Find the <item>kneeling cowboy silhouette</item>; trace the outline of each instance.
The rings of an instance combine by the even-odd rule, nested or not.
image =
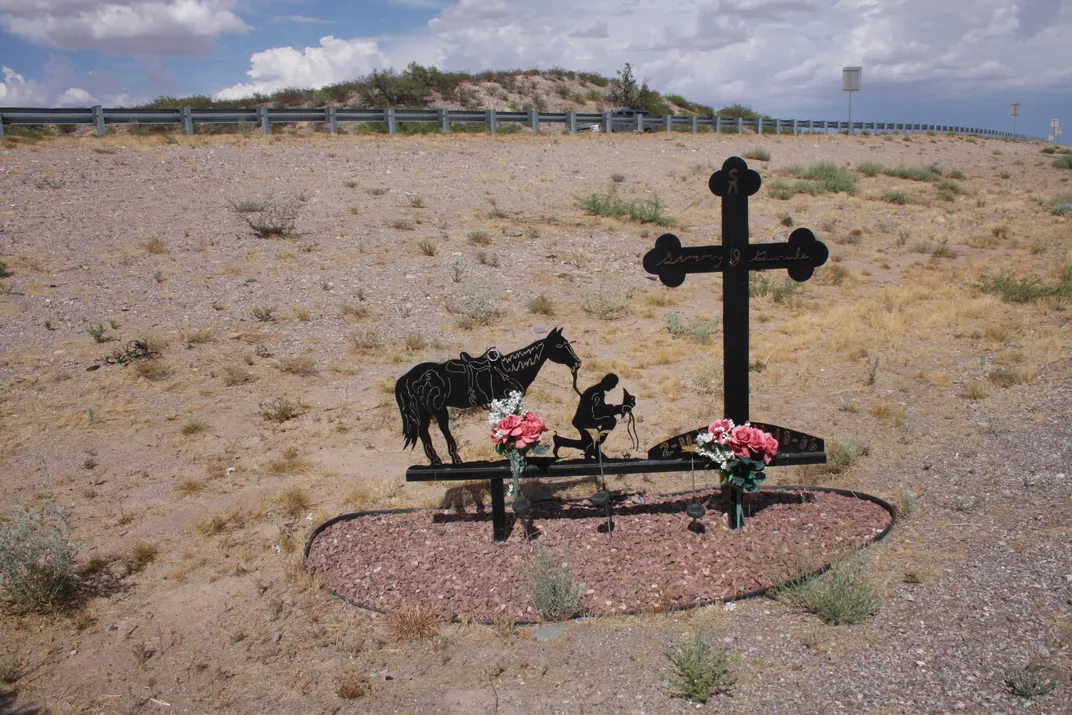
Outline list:
[[[599,446],[604,442],[608,434],[617,424],[616,416],[630,414],[636,403],[635,397],[624,391],[623,405],[606,404],[606,393],[618,386],[619,378],[615,374],[609,373],[598,383],[586,389],[582,394],[572,424],[580,433],[580,439],[571,439],[553,435],[553,456],[557,458],[560,447],[565,447],[583,450],[586,459],[595,459],[597,455],[597,445],[589,431],[595,429],[600,431]]]

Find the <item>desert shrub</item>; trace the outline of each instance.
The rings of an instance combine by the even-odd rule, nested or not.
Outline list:
[[[864,447],[860,446],[855,436],[851,435],[845,438],[833,438],[827,445],[827,461],[826,468],[829,473],[837,474],[845,471],[857,463],[862,456],[866,456],[868,450]]]
[[[269,306],[256,306],[251,311],[252,317],[259,322],[267,322],[274,321],[274,308]]]
[[[368,352],[376,350],[382,347],[384,343],[383,339],[377,330],[373,329],[368,329],[353,332],[348,337],[351,348],[357,352]]]
[[[560,620],[572,617],[583,610],[585,583],[574,582],[570,565],[559,556],[538,545],[533,553],[523,564],[525,584],[533,606],[542,618],[549,620]]]
[[[465,329],[470,329],[475,326],[480,325],[486,326],[491,325],[498,321],[502,313],[489,291],[483,290],[465,295],[450,305],[451,309],[460,316],[458,322],[459,326]]]
[[[764,148],[757,148],[748,151],[743,154],[743,158],[761,161],[770,161],[770,151]]]
[[[418,247],[422,254],[429,257],[432,257],[436,255],[438,247],[434,240],[428,239],[423,239],[417,242]]]
[[[301,376],[312,376],[316,375],[318,371],[315,363],[312,358],[304,356],[281,359],[277,365],[278,369],[285,373]]]
[[[830,624],[856,624],[874,615],[881,609],[883,598],[881,590],[870,570],[869,564],[860,555],[853,555],[834,563],[826,573],[813,577],[800,579],[778,590],[778,597],[794,606],[817,615]]]
[[[490,253],[486,251],[478,251],[475,256],[476,261],[481,265],[492,267],[498,267],[500,263],[498,255],[494,253]]]
[[[910,202],[908,195],[904,192],[898,191],[888,191],[883,193],[882,200],[891,203],[902,205],[906,204]]]
[[[1072,215],[1072,194],[1058,194],[1050,200],[1051,212],[1056,215]],[[0,276],[2,276],[3,272],[0,272]]]
[[[989,394],[989,389],[987,385],[984,381],[975,381],[966,384],[961,393],[961,396],[969,400],[980,400],[986,398]]]
[[[299,209],[299,203],[242,202],[231,205],[234,210],[247,224],[255,236],[262,238],[291,238],[296,236],[296,225]]]
[[[705,320],[697,316],[692,317],[689,321],[685,321],[681,313],[675,311],[666,314],[664,318],[668,331],[671,335],[688,337],[696,343],[705,344],[710,342],[713,325],[711,321]]]
[[[854,196],[857,190],[857,177],[848,168],[827,162],[821,162],[811,165],[806,169],[796,166],[787,167],[783,170],[796,178],[806,180],[795,184],[792,188],[795,193],[809,193],[813,195],[817,195],[828,192],[834,193],[844,192]]]
[[[629,310],[626,294],[605,286],[596,286],[582,293],[582,308],[584,312],[604,320],[615,320],[627,314]]]
[[[933,167],[898,167],[882,169],[884,174],[892,177],[915,181],[934,182],[938,181],[941,174],[940,171],[936,172]]]
[[[883,172],[883,168],[881,165],[874,162],[862,162],[856,166],[856,170],[868,177],[874,177]]]
[[[169,377],[172,373],[170,366],[163,362],[153,359],[148,360],[140,360],[134,364],[135,374],[139,377],[152,381],[159,381]]]
[[[285,397],[266,399],[259,404],[259,413],[264,419],[275,422],[282,423],[302,415],[302,408]]]
[[[192,525],[192,530],[195,534],[205,537],[211,537],[227,531],[231,531],[242,527],[245,522],[245,516],[238,508],[231,508],[200,519]]]
[[[51,502],[38,507],[18,506],[7,516],[0,519],[0,602],[10,611],[17,613],[52,611],[67,605],[74,594],[74,562],[80,544],[72,540],[67,513]]]
[[[102,322],[90,325],[86,328],[86,332],[98,343],[106,342],[108,339],[105,335],[106,329]]]
[[[527,308],[531,313],[536,314],[544,315],[549,317],[554,315],[554,309],[553,300],[542,294],[533,298],[528,301]]]
[[[490,245],[491,241],[486,231],[480,230],[473,230],[467,236],[469,241],[477,245],[485,246]]]
[[[243,366],[238,364],[226,365],[223,369],[223,381],[226,386],[233,386],[251,381],[255,378],[250,371]]]
[[[205,432],[209,428],[206,422],[199,418],[192,418],[184,423],[180,429],[180,431],[183,435],[190,436]]]
[[[734,671],[735,658],[729,654],[721,641],[708,635],[702,625],[698,625],[665,650],[665,655],[675,669],[671,677],[671,687],[675,694],[703,704],[713,694],[728,692],[736,682]]]
[[[1033,662],[1022,666],[1013,666],[1006,671],[1004,681],[1013,693],[1019,697],[1030,698],[1046,694],[1055,689],[1059,682],[1058,673],[1051,667],[1043,663]]]
[[[5,261],[0,261],[0,278],[7,277],[11,275],[8,269],[8,265]]]
[[[293,519],[299,518],[305,514],[311,503],[308,492],[305,488],[295,485],[282,490],[273,497],[270,509],[279,515]]]
[[[1072,155],[1065,155],[1059,157],[1053,161],[1052,165],[1057,168],[1072,169]]]
[[[621,217],[626,216],[635,221],[642,223],[652,223],[662,226],[671,226],[676,220],[664,213],[665,208],[657,197],[649,200],[639,200],[627,201],[620,198],[613,188],[608,192],[603,194],[596,192],[584,198],[577,199],[576,206],[589,214],[604,217]]]
[[[783,303],[794,295],[798,289],[800,284],[791,278],[785,278],[771,286],[770,293],[774,302],[779,304]]]
[[[950,173],[950,178],[955,179],[961,180],[966,179],[966,175],[959,170],[955,170]]]
[[[1003,273],[997,276],[984,275],[976,287],[983,292],[1000,295],[1005,302],[1022,303],[1037,301],[1049,298],[1065,299],[1072,297],[1072,266],[1066,266],[1062,277],[1057,283],[1047,283],[1036,277],[1014,279]]]

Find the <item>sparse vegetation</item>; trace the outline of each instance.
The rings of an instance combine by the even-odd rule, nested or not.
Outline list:
[[[706,344],[710,342],[712,330],[714,326],[712,322],[695,315],[687,322],[680,312],[675,311],[665,314],[664,319],[668,331],[671,335],[688,337],[695,343]]]
[[[13,613],[46,612],[61,609],[70,603],[74,593],[74,566],[79,544],[72,540],[67,511],[50,501],[39,506],[29,507],[19,505],[10,513],[0,519],[0,605]]]
[[[262,238],[293,238],[297,237],[296,224],[299,212],[300,203],[274,203],[266,201],[260,202],[247,201],[231,205],[236,213],[243,219],[255,236]]]
[[[222,371],[224,384],[227,386],[233,386],[252,381],[254,377],[250,371],[246,367],[236,364],[231,364],[223,367]]]
[[[274,320],[274,308],[267,306],[256,306],[251,311],[252,317],[259,322],[269,322]]]
[[[422,640],[434,637],[438,633],[437,624],[440,617],[438,612],[426,606],[418,605],[414,606],[405,606],[388,614],[387,619],[389,629],[396,639],[400,641]]]
[[[531,313],[550,317],[555,314],[553,301],[545,295],[541,294],[534,297],[528,301],[527,308]]]
[[[195,522],[191,527],[194,533],[203,537],[211,537],[226,532],[241,528],[245,522],[245,516],[236,506],[203,518]]]
[[[128,572],[135,573],[142,571],[145,567],[152,563],[156,560],[158,553],[158,548],[155,543],[143,540],[135,543],[128,549],[124,555],[124,561]]]
[[[842,473],[856,464],[862,456],[866,456],[868,452],[867,448],[861,446],[855,436],[850,436],[843,438],[833,438],[827,444],[827,460],[826,469],[829,473],[836,474]]]
[[[1010,667],[1005,673],[1004,682],[1016,696],[1027,698],[1032,698],[1047,694],[1055,689],[1059,682],[1059,676],[1056,670],[1046,664],[1034,661],[1027,664]]]
[[[468,240],[477,245],[486,246],[491,244],[491,240],[486,231],[480,230],[473,230],[468,235]]]
[[[266,466],[267,473],[273,475],[287,475],[302,472],[306,470],[306,465],[300,457],[297,449],[293,447],[285,449],[281,458],[269,462]]]
[[[711,695],[729,692],[737,681],[734,671],[735,658],[729,654],[725,646],[719,639],[709,636],[702,624],[697,624],[664,651],[674,670],[671,679],[671,688],[676,695],[704,704]]]
[[[172,369],[167,363],[154,359],[152,360],[140,360],[134,363],[133,365],[136,376],[151,381],[159,381],[169,377],[172,373]]]
[[[86,332],[98,343],[106,342],[109,339],[105,337],[106,329],[103,323],[91,324],[86,328]]]
[[[448,306],[452,312],[459,315],[458,325],[464,329],[471,329],[478,325],[492,325],[503,315],[489,291],[481,290],[476,292],[467,294],[451,302]]]
[[[770,152],[764,148],[757,148],[746,151],[742,156],[743,158],[747,159],[767,162],[770,161]]]
[[[812,577],[802,576],[789,584],[776,590],[776,597],[803,610],[814,613],[828,623],[850,625],[859,623],[878,613],[884,600],[881,590],[870,570],[870,565],[862,555],[854,554],[834,563],[826,573]]]
[[[651,223],[661,226],[672,226],[676,221],[664,213],[665,207],[657,197],[652,199],[627,201],[620,198],[613,187],[610,191],[604,194],[594,193],[585,198],[577,199],[576,206],[591,215],[619,218],[625,216],[640,223]]]
[[[304,356],[297,357],[285,358],[278,362],[276,367],[282,372],[289,374],[306,377],[316,375],[318,372],[315,362],[312,358]]]
[[[163,254],[168,252],[166,245],[160,237],[152,236],[146,243],[142,244],[147,253],[155,255]]]
[[[1052,166],[1056,168],[1072,169],[1072,155],[1064,155],[1057,158],[1053,161]]]
[[[361,698],[369,692],[370,687],[367,679],[351,672],[345,672],[340,678],[336,689],[336,693],[339,698],[350,700]]]
[[[438,246],[437,246],[436,242],[430,239],[423,239],[417,242],[418,247],[422,254],[429,257],[433,257],[436,255]]]
[[[625,293],[613,288],[601,285],[582,292],[582,308],[584,312],[600,319],[609,321],[618,319],[628,313],[629,307]]]
[[[883,193],[882,200],[886,202],[902,205],[910,203],[910,199],[906,193],[901,191],[888,191]]]
[[[585,584],[574,581],[570,564],[560,556],[537,544],[532,554],[523,564],[523,574],[527,591],[533,606],[543,619],[550,620],[563,620],[578,614],[583,609]]]
[[[286,518],[296,519],[304,516],[311,503],[309,493],[305,488],[295,485],[278,492],[272,499],[271,508],[277,513]]]
[[[378,331],[374,329],[367,329],[353,332],[348,336],[348,340],[352,349],[357,352],[362,353],[374,351],[383,346],[383,339]]]
[[[295,418],[301,415],[303,411],[299,405],[284,397],[266,399],[259,404],[259,412],[262,417],[267,420],[278,423],[282,423]]]
[[[202,433],[208,430],[208,424],[199,418],[193,418],[184,422],[180,430],[183,435],[190,436]]]
[[[1034,277],[1015,279],[1004,273],[997,276],[984,275],[976,287],[983,292],[1000,295],[1004,301],[1012,303],[1023,303],[1043,300],[1049,298],[1063,299],[1072,298],[1072,266],[1066,266],[1062,277],[1057,283],[1047,283],[1040,278]]]

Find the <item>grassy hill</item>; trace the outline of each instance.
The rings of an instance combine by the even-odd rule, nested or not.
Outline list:
[[[628,64],[612,79],[599,74],[560,69],[489,71],[479,73],[449,72],[412,63],[404,71],[377,70],[363,77],[315,89],[290,87],[268,94],[255,94],[246,98],[222,100],[203,95],[184,97],[160,97],[142,107],[148,108],[175,108],[187,105],[196,108],[241,108],[261,105],[281,108],[330,106],[471,109],[492,109],[508,111],[579,112],[599,112],[623,108],[646,109],[656,115],[674,114],[710,117],[717,113],[713,107],[690,101],[678,95],[664,95],[635,80]],[[716,111],[720,116],[753,118],[759,115],[749,107],[735,104]]]

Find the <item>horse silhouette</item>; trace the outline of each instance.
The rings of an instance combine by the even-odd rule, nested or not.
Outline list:
[[[485,407],[492,401],[504,398],[511,391],[525,392],[547,360],[568,366],[573,374],[574,389],[581,362],[560,328],[555,328],[546,337],[516,351],[502,355],[492,347],[477,359],[462,352],[461,359],[438,363],[427,362],[416,365],[396,382],[395,396],[401,414],[405,449],[414,447],[419,437],[427,457],[434,466],[442,463],[431,442],[429,426],[434,416],[445,439],[453,464],[461,463],[456,442],[449,429],[448,407],[460,408]]]

